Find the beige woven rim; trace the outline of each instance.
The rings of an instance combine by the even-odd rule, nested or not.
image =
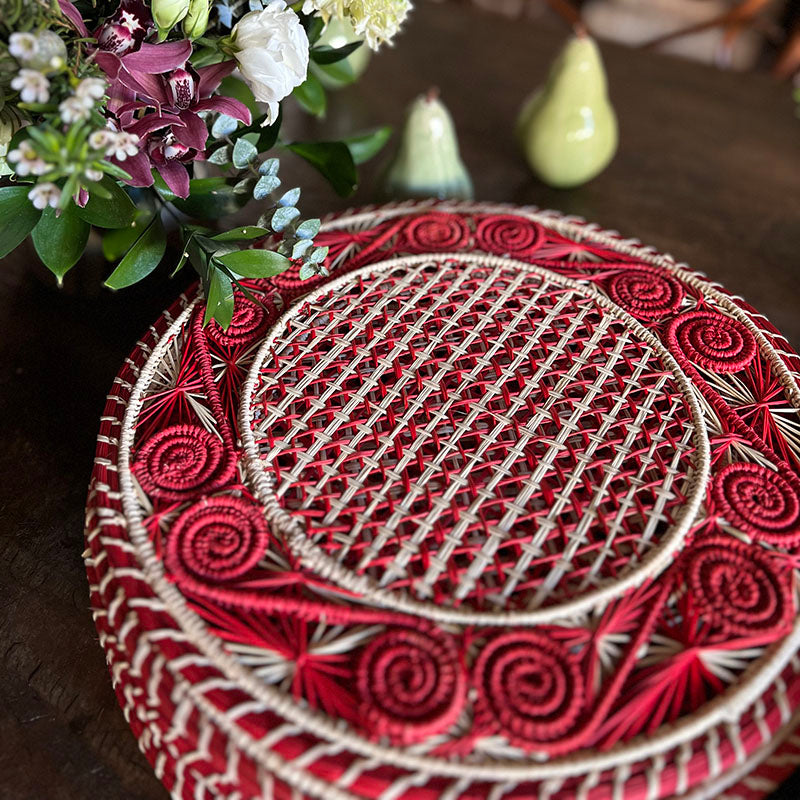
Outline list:
[[[457,779],[527,781],[565,778],[617,768],[652,757],[709,733],[720,724],[735,730],[740,717],[758,702],[800,648],[800,618],[796,619],[792,631],[749,668],[735,686],[710,701],[705,708],[651,736],[640,736],[625,745],[606,752],[582,751],[544,763],[494,762],[490,764],[459,764],[406,751],[388,748],[355,735],[331,718],[299,706],[281,692],[261,682],[232,657],[187,604],[185,598],[168,578],[145,529],[130,466],[137,419],[141,411],[145,392],[170,345],[183,328],[201,299],[194,299],[165,332],[147,359],[131,392],[120,432],[118,469],[121,501],[130,539],[148,583],[202,657],[259,702],[301,729],[332,742],[338,742],[364,757],[404,769]],[[589,240],[668,270],[713,300],[750,330],[786,391],[788,400],[800,409],[800,390],[794,376],[761,330],[729,296],[708,283],[687,266],[636,241],[623,239],[617,234],[555,212],[495,204],[405,204],[379,211],[366,210],[356,215],[335,217],[326,223],[323,230],[373,222],[378,214],[384,219],[413,213],[427,208],[454,213],[504,213],[523,216],[577,240]],[[328,800],[353,800],[354,796],[286,761],[266,744],[247,735],[232,718],[215,707],[200,691],[187,690],[194,705],[243,752],[298,790]]]

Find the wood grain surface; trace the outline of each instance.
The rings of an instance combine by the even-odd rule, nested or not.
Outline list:
[[[464,158],[473,175],[478,199],[533,204],[583,216],[675,255],[746,298],[800,347],[800,121],[795,118],[789,89],[761,75],[738,75],[609,45],[603,47],[621,128],[621,150],[610,168],[590,185],[571,191],[550,190],[531,178],[517,154],[512,137],[513,121],[525,95],[541,81],[566,32],[510,21],[469,8],[419,2],[411,23],[394,48],[379,55],[360,84],[334,96],[325,122],[311,121],[289,112],[286,138],[326,138],[388,122],[399,125],[408,100],[433,85],[439,86],[459,128]],[[4,261],[0,274],[0,314],[5,326],[0,343],[0,740],[0,800],[162,800],[167,796],[139,752],[114,696],[88,608],[88,587],[81,559],[84,500],[104,398],[117,370],[141,333],[191,278],[188,273],[170,282],[161,270],[142,285],[116,295],[97,289],[102,266],[81,264],[60,292],[27,251],[21,248]],[[381,163],[368,167],[356,198],[337,200],[319,177],[287,153],[281,175],[304,188],[302,211],[308,216],[374,200]],[[800,796],[800,780],[794,780],[774,796],[783,800]]]

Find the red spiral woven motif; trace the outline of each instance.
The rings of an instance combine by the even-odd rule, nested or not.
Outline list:
[[[749,463],[734,463],[725,467],[717,474],[714,487],[714,497],[722,513],[727,520],[754,537],[777,545],[790,546],[800,541],[800,481],[793,473],[787,472],[783,475],[757,464]]]
[[[233,464],[226,456],[223,444],[219,438],[200,426],[187,424],[170,426],[158,432],[145,442],[139,450],[134,463],[133,469],[143,490],[150,495],[171,500],[181,500],[194,497],[202,491],[211,491],[223,485],[229,479]]]
[[[528,749],[535,749],[565,735],[574,727],[584,706],[584,680],[576,659],[558,642],[539,631],[508,632],[489,642],[475,663],[473,682],[478,692],[478,714],[484,717],[496,731],[506,736],[513,744]]]
[[[240,498],[232,497],[214,497],[194,505],[182,514],[172,528],[166,545],[165,562],[169,570],[179,578],[186,575],[206,581],[218,582],[238,578],[253,568],[265,553],[269,542],[269,532],[262,513],[258,507]]]
[[[425,215],[412,218],[405,228],[403,234],[404,244],[407,249],[414,251],[444,251],[461,249],[468,243],[470,236],[470,231],[463,219],[454,215],[439,213],[430,213]]]
[[[741,322],[718,313],[706,311],[694,311],[682,315],[671,322],[667,334],[667,342],[672,349],[684,354],[689,360],[705,368],[718,373],[734,372],[742,369],[752,361],[757,351],[756,343],[752,335]]]
[[[274,316],[274,312],[270,312],[261,304],[239,294],[236,299],[236,305],[231,323],[226,331],[216,321],[212,321],[206,330],[210,339],[223,346],[230,347],[251,343],[259,339],[263,334]]]
[[[484,217],[477,225],[476,234],[476,240],[479,248],[493,254],[508,255],[518,258],[525,258],[537,250],[543,241],[543,232],[540,226],[526,218],[514,215],[493,215]]]
[[[357,684],[362,703],[361,713],[364,727],[376,736],[387,736],[397,744],[412,744],[447,729],[458,717],[465,700],[466,679],[455,644],[447,634],[434,635],[403,628],[390,630],[374,639],[364,650],[357,667]]]
[[[709,615],[710,621],[726,635],[755,636],[774,635],[785,630],[790,623],[794,612],[787,575],[777,570],[771,557],[758,546],[751,546],[728,537],[715,537],[701,542],[687,554],[685,568],[686,582],[698,607]]]
[[[610,299],[637,318],[647,320],[657,319],[676,310],[681,304],[685,295],[681,284],[669,275],[643,270],[634,269],[614,275],[608,283],[607,289]]]

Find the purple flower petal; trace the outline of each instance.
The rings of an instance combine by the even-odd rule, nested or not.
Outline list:
[[[82,36],[89,37],[89,32],[78,9],[68,0],[59,0],[60,11],[69,19]]]
[[[121,67],[121,60],[115,55],[108,52],[97,50],[94,55],[94,60],[107,76],[112,81],[116,79]]]
[[[192,111],[182,111],[179,116],[185,127],[181,129],[177,127],[173,128],[173,133],[178,141],[188,147],[197,150],[203,150],[208,136],[208,130],[205,122]]]
[[[142,72],[152,74],[164,73],[183,66],[191,54],[192,50],[192,43],[186,40],[175,42],[166,42],[158,44],[143,43],[140,49],[123,57],[123,62],[126,69],[132,72]]]
[[[251,112],[244,104],[237,100],[230,98],[219,96],[215,96],[200,101],[192,107],[192,110],[197,112],[204,111],[213,111],[222,113],[241,121],[246,124],[251,124]]]
[[[80,208],[84,208],[88,202],[89,196],[89,192],[84,188],[82,186],[73,198],[75,202]]]
[[[129,157],[123,161],[113,160],[114,163],[131,175],[131,180],[125,182],[130,185],[138,187],[148,187],[152,185],[154,181],[152,174],[150,162],[148,158],[143,152],[139,152],[135,156]]]
[[[156,113],[151,113],[130,125],[126,126],[126,131],[135,134],[141,138],[144,138],[151,133],[156,130],[173,126],[178,127],[183,127],[184,123],[177,117],[172,115],[160,115]]]
[[[176,160],[169,160],[161,164],[157,164],[156,168],[172,192],[177,196],[185,199],[189,196],[190,184],[189,175],[183,164]]]
[[[126,63],[126,69],[121,72],[119,76],[119,80],[130,89],[139,95],[152,100],[155,105],[169,105],[169,101],[161,79],[155,75],[139,71],[128,71]]]
[[[196,71],[199,77],[199,93],[201,97],[206,97],[218,87],[222,79],[226,77],[232,73],[236,66],[235,59],[199,68]]]

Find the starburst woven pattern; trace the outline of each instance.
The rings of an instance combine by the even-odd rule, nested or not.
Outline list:
[[[502,266],[424,260],[383,274],[366,274],[305,304],[271,345],[253,397],[254,430],[265,469],[272,471],[282,505],[304,524],[316,546],[358,574],[368,574],[382,587],[402,589],[437,604],[530,609],[557,602],[624,574],[655,548],[683,505],[695,466],[692,419],[671,371],[619,316],[615,317],[575,285],[554,284],[552,277]]]
[[[800,499],[797,355],[763,317],[713,284],[634,242],[546,213],[504,207],[411,205],[332,217],[321,234],[335,283],[302,283],[293,269],[271,282],[247,281],[230,330],[204,327],[194,291],[159,319],[123,366],[105,410],[87,512],[87,567],[95,619],[118,695],[143,750],[174,798],[400,798],[407,800],[514,798],[657,800],[679,796],[762,798],[800,759],[791,733],[800,715],[796,574]]]

